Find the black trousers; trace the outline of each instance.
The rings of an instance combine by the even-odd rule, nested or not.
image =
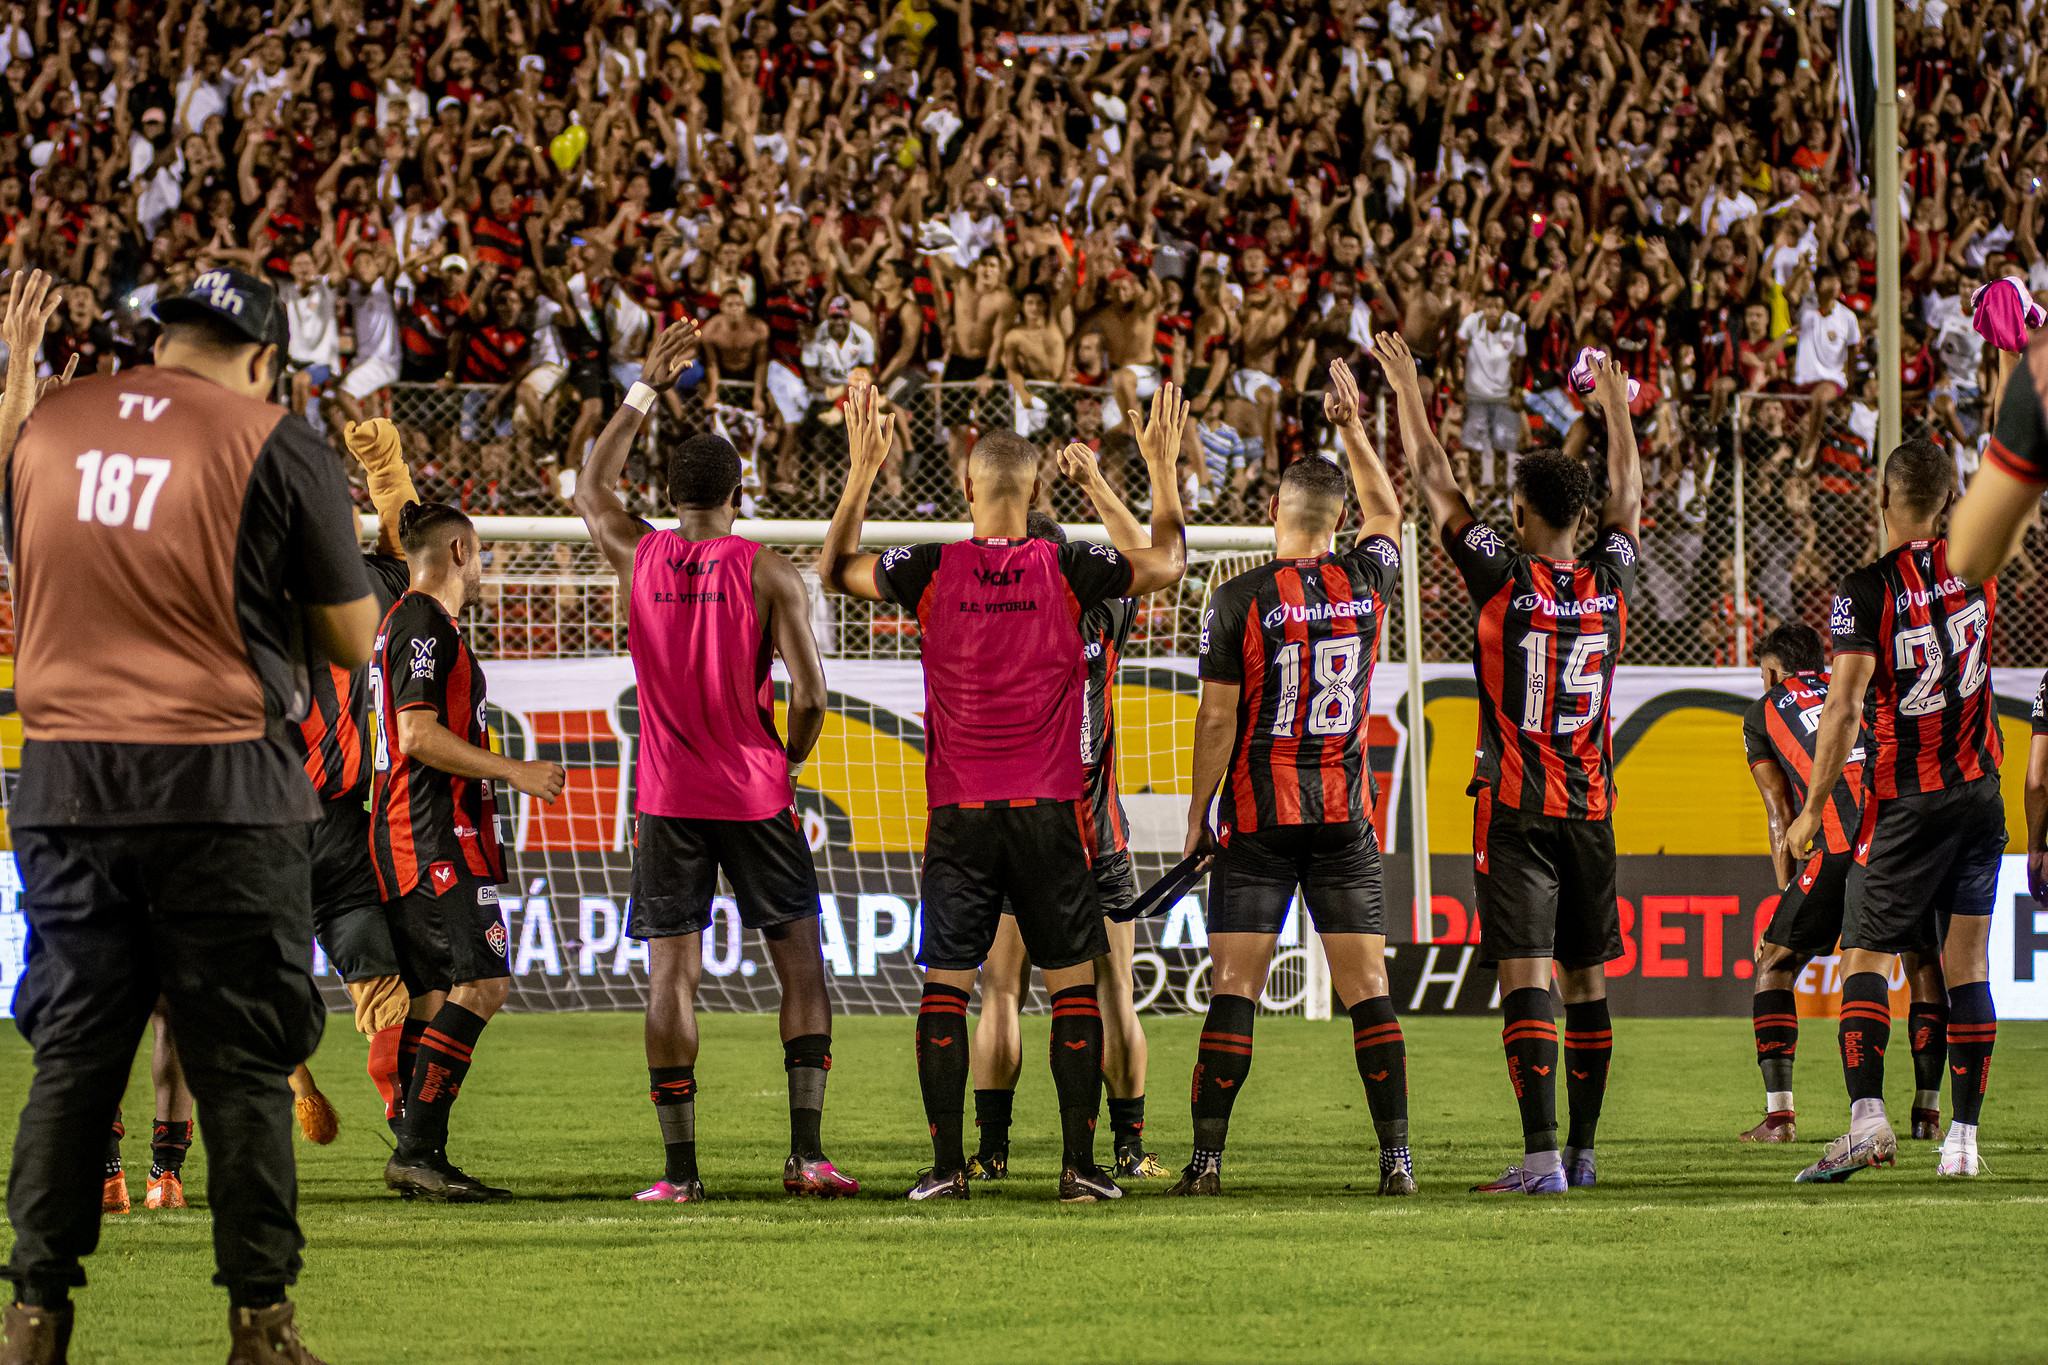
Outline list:
[[[233,1291],[292,1284],[301,1265],[289,1074],[318,1045],[325,1019],[311,976],[310,825],[271,827],[167,825],[121,829],[17,828],[13,833],[30,936],[16,999],[16,1026],[33,1047],[36,1072],[16,1137],[6,1203],[16,1239],[6,1274],[18,1284],[63,1287],[86,1282],[80,1261],[98,1246],[105,1140],[153,1004],[164,996],[206,1147],[217,1272],[214,1282]]]

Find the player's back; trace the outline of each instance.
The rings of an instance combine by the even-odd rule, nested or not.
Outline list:
[[[1086,607],[1129,590],[1130,564],[1108,546],[989,538],[899,548],[884,556],[879,569],[894,599],[915,610],[919,623],[927,706],[927,792],[930,805],[1029,799],[1078,800],[1084,793],[1082,734],[1087,675],[1079,624]]]
[[[754,597],[753,571],[761,546],[737,535],[693,542],[668,529],[645,534],[636,547],[627,635],[637,678],[640,718],[637,784],[639,813],[688,818],[755,821],[775,815],[790,805],[787,754],[774,726],[770,636]]]
[[[1203,678],[1239,682],[1238,729],[1218,811],[1219,835],[1289,825],[1362,821],[1373,798],[1370,774],[1363,761],[1363,738],[1379,629],[1399,563],[1399,548],[1385,536],[1374,536],[1343,552],[1306,560],[1275,560],[1230,580],[1215,591],[1203,620]]]
[[[352,797],[359,803],[371,776],[363,742],[374,724],[369,701],[368,664],[352,670],[314,658],[309,661],[310,704],[307,716],[288,730],[293,746],[318,794],[327,802]],[[363,558],[381,621],[409,587],[409,570],[404,559],[370,553]]]
[[[1989,650],[1996,609],[1996,585],[1991,580],[1972,588],[1948,569],[1945,539],[1910,542],[1842,578],[1830,614],[1836,654],[1865,653],[1875,661],[1872,682],[1865,700],[1865,722],[1872,746],[1869,789],[1879,799],[1942,790],[1996,774],[2003,754],[1995,698],[1989,686]]]
[[[1444,544],[1463,575],[1476,607],[1474,664],[1481,695],[1480,744],[1470,791],[1491,788],[1496,803],[1531,815],[1598,820],[1611,816],[1614,793],[1609,716],[1614,667],[1625,645],[1628,608],[1639,556],[1634,538],[1617,528],[1604,529],[1592,553],[1565,562],[1509,549],[1491,528],[1477,521],[1444,532]]]
[[[1081,746],[1088,794],[1095,817],[1099,849],[1112,852],[1126,846],[1127,825],[1120,805],[1113,692],[1120,663],[1140,610],[1135,598],[1115,598],[1088,607],[1079,624],[1087,680],[1082,719]]]
[[[1745,749],[1750,765],[1773,761],[1785,775],[1792,790],[1793,811],[1803,808],[1809,793],[1818,740],[1820,720],[1830,684],[1827,673],[1807,671],[1784,676],[1749,707],[1744,719]],[[1865,745],[1861,741],[1848,757],[1823,817],[1823,842],[1827,852],[1848,852],[1858,827],[1864,788]]]

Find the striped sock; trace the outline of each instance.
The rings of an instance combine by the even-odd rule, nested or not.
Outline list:
[[[1757,1061],[1768,1096],[1791,1094],[1799,1030],[1795,993],[1789,989],[1759,990],[1753,995],[1752,1012]],[[1778,1112],[1790,1112],[1789,1103],[1780,1111],[1767,1099],[1767,1109]]]
[[[1367,1101],[1385,1166],[1385,1153],[1406,1152],[1408,1145],[1408,1101],[1404,1037],[1389,996],[1370,997],[1350,1007],[1355,1061],[1365,1089]]]
[[[694,1103],[697,1092],[693,1066],[649,1067],[650,1098],[654,1106],[664,1146],[665,1165],[664,1178],[669,1184],[680,1185],[699,1178],[695,1148]]]
[[[400,1129],[399,1151],[407,1157],[416,1158],[445,1149],[450,1111],[471,1066],[473,1049],[487,1021],[464,1007],[448,1001],[422,1032]]]
[[[1061,1115],[1064,1165],[1080,1171],[1094,1166],[1094,1137],[1100,1106],[1103,1026],[1094,982],[1062,989],[1051,996],[1053,1013],[1049,1044],[1051,1067]]]
[[[1977,982],[1949,989],[1950,1014],[1947,1033],[1953,1114],[1955,1121],[1975,1127],[1979,1121],[1996,1035],[1996,1013],[1988,982]]]
[[[1567,1006],[1563,1050],[1569,1118],[1567,1146],[1584,1151],[1592,1150],[1602,1109],[1612,1053],[1611,1019],[1606,998]]]
[[[1841,987],[1838,1040],[1850,1101],[1875,1100],[1881,1104],[1883,1094],[1884,1052],[1889,1043],[1891,1028],[1888,988],[1883,974],[1865,971],[1848,976]]]
[[[923,1101],[934,1149],[934,1173],[943,1177],[966,1168],[963,1143],[964,1107],[969,1075],[968,1032],[965,1017],[968,993],[954,987],[927,982],[923,989],[916,1029],[916,1061]]]
[[[1502,1001],[1504,1024],[1502,1036],[1510,1078],[1522,1119],[1527,1153],[1552,1152],[1558,1148],[1555,1096],[1555,1074],[1558,1057],[1558,1035],[1554,1020],[1551,992],[1543,987],[1524,987],[1508,993]]]
[[[1948,1025],[1951,1011],[1946,1002],[1938,1003],[1915,1003],[1910,1006],[1908,1023],[1915,1079],[1915,1109],[1938,1111],[1940,1091],[1947,1058]]]
[[[1225,1144],[1232,1108],[1250,1071],[1256,1003],[1247,997],[1215,994],[1211,1000],[1200,1039],[1191,1088],[1191,1103],[1196,1153],[1220,1154]]]
[[[401,1027],[395,1075],[395,1088],[398,1101],[398,1114],[388,1116],[394,1120],[402,1116],[405,1098],[410,1092],[412,1076],[421,1039],[428,1025],[428,1020],[409,1017]]]

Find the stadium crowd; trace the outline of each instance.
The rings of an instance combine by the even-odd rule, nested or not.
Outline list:
[[[958,515],[957,478],[974,432],[1006,425],[1052,449],[1074,438],[1098,447],[1119,491],[1145,482],[1122,412],[1170,376],[1194,399],[1182,471],[1194,520],[1259,522],[1282,465],[1335,442],[1319,415],[1328,362],[1349,359],[1375,399],[1368,335],[1398,329],[1417,357],[1445,443],[1481,516],[1500,514],[1515,453],[1561,440],[1574,452],[1603,441],[1564,378],[1585,345],[1610,351],[1640,385],[1632,406],[1648,470],[1646,614],[1670,624],[1671,662],[1733,662],[1734,441],[1743,439],[1752,630],[1820,613],[1832,582],[1872,549],[1875,238],[1839,103],[1836,8],[1799,4],[1320,0],[1178,4],[828,0],[809,8],[719,0],[569,4],[41,0],[9,8],[0,187],[10,260],[72,281],[38,358],[43,371],[140,363],[152,338],[151,305],[212,264],[269,273],[291,305],[291,401],[322,427],[383,412],[399,420],[423,488],[477,512],[566,514],[575,468],[665,320],[697,319],[707,345],[629,470],[652,498],[665,448],[707,424],[751,451],[753,507],[821,516],[842,475],[844,384],[863,369],[889,394],[897,436],[876,497],[883,516]],[[1898,20],[1908,432],[1938,434],[1968,472],[1987,431],[1990,354],[1969,317],[1976,288],[2011,273],[2048,292],[2037,222],[2048,143],[2048,18],[2010,6],[1925,1]],[[1078,511],[1081,493],[1047,478],[1049,511]]]

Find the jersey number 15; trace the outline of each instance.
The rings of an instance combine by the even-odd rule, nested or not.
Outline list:
[[[1605,680],[1598,666],[1606,654],[1608,636],[1604,631],[1576,636],[1558,675],[1558,687],[1562,695],[1557,698],[1554,725],[1545,715],[1557,637],[1549,633],[1532,632],[1523,638],[1522,647],[1525,657],[1525,698],[1521,729],[1531,732],[1569,735],[1588,725],[1600,712]],[[1585,711],[1565,711],[1565,698],[1585,697]]]

